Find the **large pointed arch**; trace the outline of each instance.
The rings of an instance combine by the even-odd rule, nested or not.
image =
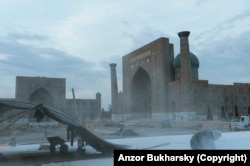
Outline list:
[[[31,93],[30,98],[29,97],[30,102],[35,103],[41,104],[45,104],[49,105],[54,106],[54,99],[50,92],[46,89],[43,87],[41,87],[37,89]]]
[[[49,105],[53,107],[54,105],[54,99],[50,92],[45,88],[43,87],[41,87],[32,92],[29,98],[29,100],[31,103],[44,104]],[[33,117],[33,113],[32,113],[30,114],[29,115],[29,121],[34,121],[35,119]],[[46,118],[45,116],[44,121],[50,121],[50,120],[47,116]]]
[[[150,77],[147,71],[141,67],[139,67],[134,76],[132,80],[131,87],[131,104],[132,114],[133,118],[151,118],[152,114],[151,105],[151,91],[152,93],[151,81]]]

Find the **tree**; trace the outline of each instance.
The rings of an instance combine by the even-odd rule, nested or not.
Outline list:
[[[239,115],[237,105],[235,105],[235,117],[239,117]]]
[[[208,107],[207,120],[213,120],[213,118],[209,105]]]
[[[107,111],[106,111],[103,109],[102,108],[101,115],[101,119],[111,119],[111,110]]]
[[[221,119],[226,119],[226,115],[225,111],[224,106],[221,106]]]

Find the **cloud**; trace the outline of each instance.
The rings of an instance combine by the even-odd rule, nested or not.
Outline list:
[[[22,32],[20,33],[14,32],[7,34],[7,37],[10,41],[11,39],[16,40],[21,40],[19,39],[24,40],[33,40],[31,41],[35,40],[44,41],[48,39],[48,37],[44,35],[32,34],[28,32]]]
[[[10,88],[9,83],[14,83],[16,75],[63,77],[67,78],[67,96],[71,97],[71,88],[75,87],[76,97],[91,97],[98,91],[103,92],[104,100],[110,100],[110,78],[109,63],[117,63],[117,74],[119,85],[119,90],[122,90],[122,56],[160,37],[168,37],[174,45],[176,55],[179,51],[179,40],[177,33],[183,30],[190,30],[190,48],[198,57],[201,63],[200,72],[200,77],[213,82],[224,83],[230,83],[234,80],[248,81],[244,71],[250,70],[246,65],[250,59],[246,56],[249,41],[247,36],[250,24],[248,2],[244,1],[233,1],[229,3],[222,1],[199,1],[195,0],[183,1],[139,1],[73,1],[64,0],[58,1],[40,0],[33,2],[26,0],[20,4],[17,0],[0,2],[0,19],[2,20],[0,30],[0,75],[5,81],[0,83],[1,89],[12,89],[12,95],[1,91],[0,96],[14,96],[14,85]]]
[[[225,37],[220,40],[215,41],[211,42],[207,45],[202,45],[199,49],[197,54],[200,60],[201,67],[200,68],[200,75],[202,78],[210,80],[210,82],[214,83],[227,84],[231,84],[234,82],[244,82],[242,83],[250,82],[250,79],[245,75],[248,75],[250,60],[249,56],[250,48],[247,46],[250,41],[250,31],[248,31],[234,37]]]
[[[71,92],[69,91],[72,87],[76,89],[76,93],[78,98],[95,98],[95,93],[99,91],[101,94],[103,90],[107,93],[106,89],[110,89],[107,86],[110,80],[108,79],[107,74],[108,66],[103,66],[99,67],[95,63],[84,60],[84,59],[72,56],[66,52],[61,50],[56,49],[51,47],[45,47],[37,45],[32,44],[28,44],[35,39],[41,42],[48,42],[49,38],[45,36],[33,35],[25,35],[25,33],[20,34],[14,34],[6,35],[6,38],[0,40],[0,76],[5,80],[0,82],[1,92],[1,97],[7,97],[14,98],[14,94],[15,76],[41,76],[52,77],[67,78],[67,97],[70,97]],[[18,42],[20,38],[27,40],[26,44]],[[109,105],[107,99],[105,105]],[[107,95],[105,97],[109,99]]]
[[[40,45],[28,44],[33,42],[33,40],[39,40],[43,42],[49,42],[47,37],[43,36],[35,35],[15,34],[7,35],[7,36],[4,40],[0,40],[0,51],[3,56],[2,61],[3,62],[8,65],[12,65],[12,67],[18,67],[36,72],[47,73],[52,70],[54,74],[59,73],[56,75],[61,75],[65,72],[61,69],[63,69],[68,71],[75,70],[81,67],[85,71],[89,72],[93,71],[95,64],[73,56],[62,50],[57,49],[50,47],[45,47],[42,45],[38,46]],[[19,39],[24,39],[28,41],[24,44],[23,42],[19,42]]]
[[[250,7],[248,7],[248,8],[237,15],[227,20],[227,22],[234,22],[242,19],[250,16]]]
[[[140,47],[141,47],[146,44],[161,37],[166,37],[166,34],[162,32],[160,31],[162,30],[155,29],[151,27],[144,27],[141,29],[136,33],[132,33],[128,31],[126,32],[124,32],[124,36],[128,38],[131,42],[131,51]]]

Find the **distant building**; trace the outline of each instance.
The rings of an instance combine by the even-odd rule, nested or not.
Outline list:
[[[116,120],[123,119],[136,119],[141,118],[164,119],[168,118],[174,120],[179,120],[206,119],[210,120],[214,119],[229,119],[237,114],[250,114],[250,84],[246,83],[235,83],[232,85],[227,85],[209,84],[207,80],[199,80],[199,60],[189,49],[189,41],[188,39],[190,32],[186,31],[178,33],[180,44],[180,53],[174,57],[174,45],[170,43],[168,38],[160,38],[137,49],[123,57],[123,92],[118,93],[117,87],[116,68],[116,64],[110,64],[111,72],[112,113],[112,119]]]
[[[16,86],[15,99],[12,100],[15,100],[40,104],[47,104],[55,108],[59,109],[72,116],[76,117],[80,120],[93,120],[100,117],[101,113],[101,93],[96,93],[95,99],[74,99],[76,100],[70,99],[66,99],[66,78],[56,78],[40,77],[36,77],[16,76]],[[30,122],[35,121],[33,117],[35,115],[30,114],[28,118]]]

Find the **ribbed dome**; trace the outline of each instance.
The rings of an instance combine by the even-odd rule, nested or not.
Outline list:
[[[197,57],[191,52],[189,52],[189,56],[191,57],[191,67],[194,68],[199,68],[199,61]],[[181,54],[179,53],[175,58],[173,64],[173,65],[175,69],[180,68],[180,58]]]

